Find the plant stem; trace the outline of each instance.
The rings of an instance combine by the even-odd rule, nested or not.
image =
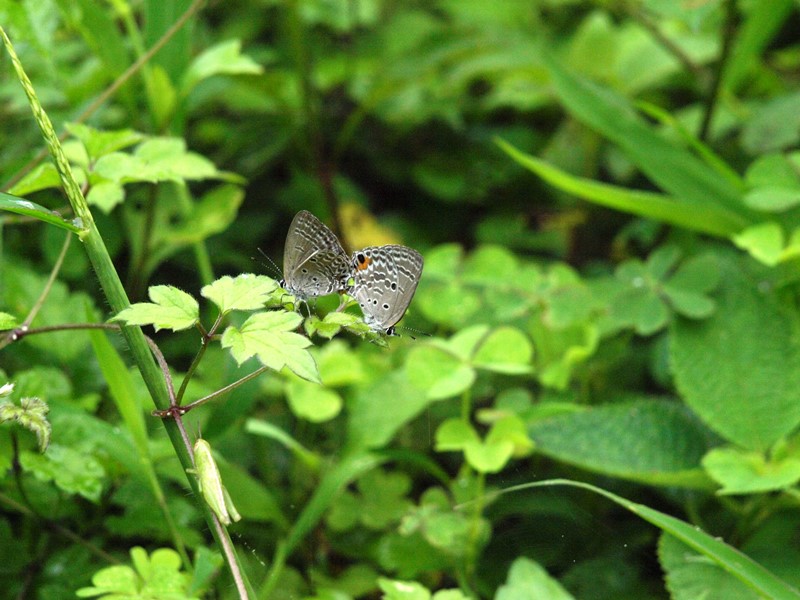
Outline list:
[[[65,192],[76,216],[80,220],[83,229],[79,235],[111,309],[115,314],[131,305],[129,300],[87,203],[75,179],[68,161],[50,120],[40,104],[34,89],[4,29],[0,26],[0,35],[10,57],[17,76],[27,96],[33,113],[55,163]],[[156,407],[167,408],[169,403],[166,386],[141,329],[135,326],[121,326],[121,330]],[[241,598],[248,598],[249,586],[226,530],[220,527],[214,514],[203,500],[196,479],[187,473],[187,479],[209,526],[237,584],[237,590]],[[164,425],[175,451],[185,470],[193,468],[191,457],[186,449],[178,427],[173,420],[164,420]]]
[[[726,0],[724,3],[725,19],[722,30],[722,44],[719,58],[715,66],[711,87],[706,101],[704,115],[698,135],[699,139],[703,141],[707,139],[721,91],[724,71],[729,57],[736,31],[736,0]]]
[[[62,266],[73,235],[68,232],[58,257],[52,269],[48,279],[39,297],[22,324],[22,328],[27,329],[43,305]]]

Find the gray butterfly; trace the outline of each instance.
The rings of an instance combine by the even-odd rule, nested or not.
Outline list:
[[[284,277],[279,284],[288,292],[303,301],[313,297],[322,296],[341,291],[345,291],[350,274],[350,261],[334,233],[310,212],[304,210],[297,213],[290,226],[286,237],[284,253]]]
[[[352,257],[352,287],[349,293],[356,299],[364,315],[364,320],[374,331],[394,335],[396,323],[402,318],[414,295],[420,278],[423,266],[423,258],[416,250],[400,245],[386,245],[375,247],[368,247],[354,253]]]

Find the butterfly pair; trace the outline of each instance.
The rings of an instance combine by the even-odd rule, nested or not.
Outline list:
[[[423,258],[416,250],[400,245],[372,246],[355,252],[349,258],[334,233],[310,212],[302,210],[294,217],[287,234],[284,253],[284,278],[280,285],[293,295],[302,300],[337,292],[345,292],[355,298],[362,310],[365,323],[375,331],[393,335],[396,324],[403,316],[413,297],[423,268]]]

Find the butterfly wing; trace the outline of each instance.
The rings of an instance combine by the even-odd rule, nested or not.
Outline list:
[[[415,250],[401,245],[386,245],[388,246],[369,247],[354,253],[352,258],[353,282],[352,296],[358,301],[364,315],[366,323],[375,330],[390,333],[395,324],[403,317],[415,293],[422,272],[423,262],[422,256]]]
[[[329,294],[344,289],[349,273],[349,261],[338,239],[333,232],[310,212],[304,210],[297,213],[290,226],[287,234],[284,251],[284,287],[292,294],[302,299]]]

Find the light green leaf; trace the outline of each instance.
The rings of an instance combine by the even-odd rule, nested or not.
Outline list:
[[[305,337],[294,332],[303,319],[298,313],[277,311],[260,313],[250,316],[240,328],[229,326],[222,336],[222,347],[230,348],[233,356],[239,364],[256,355],[262,364],[274,370],[279,371],[286,367],[302,378],[319,383],[321,383],[316,363],[307,349],[312,343]]]
[[[544,599],[553,600],[573,600],[573,596],[555,579],[551,577],[543,567],[536,562],[526,557],[519,557],[512,564],[505,584],[499,587],[494,600],[540,600]]]
[[[125,323],[129,325],[153,325],[157,331],[161,329],[169,329],[177,331],[193,327],[199,320],[199,306],[197,302],[192,296],[173,286],[161,285],[149,287],[148,294],[152,302],[148,303],[136,303],[120,312],[117,316],[113,317],[111,321]]]
[[[341,411],[343,404],[342,398],[335,392],[320,385],[303,381],[290,381],[287,390],[287,400],[292,411],[297,417],[305,419],[314,423],[319,423],[327,421],[337,416]]]
[[[791,456],[780,459],[767,460],[763,453],[728,447],[712,449],[703,459],[702,465],[713,479],[723,486],[719,493],[724,494],[753,494],[786,489],[800,481],[800,458]]]
[[[769,266],[776,266],[781,261],[781,253],[784,247],[784,234],[780,225],[774,222],[767,222],[749,227],[732,237],[732,241],[740,248],[744,249],[761,262]]]
[[[480,344],[471,361],[474,366],[503,374],[521,374],[531,372],[532,368],[530,363],[533,355],[533,349],[529,339],[520,331],[511,327],[500,327],[491,332]]]
[[[60,178],[54,164],[48,161],[40,164],[27,174],[19,181],[8,190],[10,194],[21,196],[26,196],[34,192],[40,191],[44,189],[56,189],[60,188],[61,184]]]
[[[480,441],[478,434],[470,424],[462,419],[454,418],[450,418],[443,422],[437,429],[435,438],[436,444],[435,449],[439,452],[463,450],[468,444]]]
[[[223,314],[233,310],[250,311],[263,308],[270,293],[277,288],[277,283],[272,279],[262,275],[242,274],[235,277],[225,276],[202,288],[200,294],[215,303]]]
[[[469,388],[475,380],[476,375],[473,369],[448,352],[437,347],[420,345],[412,349],[406,361],[405,371],[409,381],[419,389],[424,391],[429,399],[434,400],[442,399],[454,396]]]
[[[125,195],[125,191],[121,184],[113,181],[101,181],[91,186],[87,196],[87,201],[91,204],[96,206],[106,213],[108,213],[117,205],[123,202]]]
[[[0,312],[0,331],[10,330],[13,329],[19,325],[18,319],[14,315],[4,312]]]
[[[236,75],[243,74],[259,74],[263,73],[263,67],[246,55],[241,55],[241,41],[236,39],[221,42],[207,49],[193,60],[185,74],[182,86],[182,91],[185,95],[202,80],[220,74]]]
[[[378,585],[384,594],[382,600],[431,600],[431,593],[421,584],[415,581],[407,581],[391,580],[384,578],[378,578]]]
[[[69,132],[83,143],[90,159],[94,161],[103,156],[112,152],[123,149],[138,143],[144,139],[145,135],[131,129],[127,129],[107,131],[99,130],[81,123],[68,123],[64,126]]]
[[[773,186],[762,186],[749,191],[745,196],[743,200],[746,205],[756,210],[767,212],[782,212],[791,209],[800,204],[800,189],[789,187]]]

